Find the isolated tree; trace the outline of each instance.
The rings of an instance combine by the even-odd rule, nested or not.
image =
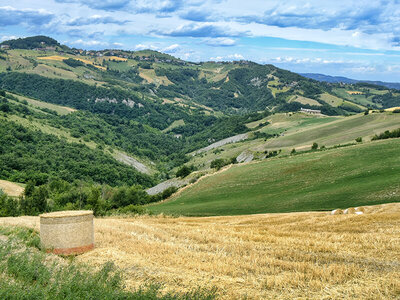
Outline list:
[[[188,176],[192,171],[188,166],[185,165],[183,166],[177,171],[176,176],[179,177],[184,178]]]
[[[314,142],[311,148],[313,150],[317,150],[318,148],[318,144],[315,142]]]

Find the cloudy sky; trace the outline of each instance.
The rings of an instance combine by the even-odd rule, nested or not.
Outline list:
[[[0,40],[41,34],[50,36],[71,47],[90,49],[116,48],[132,50],[152,49],[168,53],[180,58],[192,61],[245,59],[263,63],[271,63],[277,66],[297,72],[310,72],[344,76],[354,78],[400,82],[400,0],[338,0],[334,1],[312,0],[307,1],[235,0],[33,0],[22,0],[8,1],[0,0]]]

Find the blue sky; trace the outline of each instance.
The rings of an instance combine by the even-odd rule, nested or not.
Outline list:
[[[400,82],[400,0],[379,0],[371,1],[357,0],[315,1],[223,0],[47,0],[17,0],[12,2],[0,0],[0,40],[41,34],[50,36],[71,47],[90,49],[116,48],[129,50],[152,49],[164,52],[191,61],[222,60],[233,60],[246,59],[261,63],[268,63],[297,72],[310,72],[364,79]]]

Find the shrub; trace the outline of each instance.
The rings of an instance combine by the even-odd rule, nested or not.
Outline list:
[[[361,143],[362,141],[362,137],[359,137],[355,139],[356,142]]]
[[[63,62],[70,66],[74,68],[80,66],[85,66],[85,64],[81,61],[71,58],[67,58],[69,59],[64,59]]]
[[[189,167],[185,165],[183,166],[177,171],[176,176],[179,177],[184,178],[188,176],[192,171],[192,168]]]
[[[317,150],[318,148],[318,144],[315,142],[314,142],[311,148],[313,150]]]
[[[296,149],[294,147],[291,152],[291,154],[295,154],[296,153]]]
[[[266,150],[264,153],[266,154],[265,158],[268,158],[277,156],[281,151],[280,149],[279,152],[275,150],[274,151],[270,151]]]
[[[196,182],[199,178],[200,177],[195,177],[193,178],[188,182],[192,184]]]
[[[374,140],[384,139],[395,138],[399,138],[400,136],[400,128],[392,131],[390,131],[388,130],[383,133],[379,134],[380,135],[376,135],[371,139]]]
[[[391,112],[393,113],[400,113],[400,109],[396,109]]]
[[[118,209],[118,212],[124,214],[144,214],[148,211],[146,209],[141,206],[131,204],[131,205],[126,206],[122,208]]]
[[[220,159],[216,159],[211,162],[210,167],[219,170],[224,166],[228,164],[225,159],[219,158]]]
[[[166,189],[162,192],[161,197],[163,199],[165,199],[169,197],[178,190],[178,188],[174,186],[172,186]]]

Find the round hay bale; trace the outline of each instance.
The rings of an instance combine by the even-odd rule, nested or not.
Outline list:
[[[356,212],[357,211],[353,208],[349,208],[343,211],[345,212],[342,213],[347,214],[355,214]]]
[[[40,215],[40,237],[42,246],[49,252],[66,255],[77,254],[83,253],[93,249],[94,245],[93,213],[92,211],[61,211],[59,212],[48,213]]]
[[[343,210],[339,209],[336,209],[332,211],[331,214],[332,215],[339,215],[343,214]]]

